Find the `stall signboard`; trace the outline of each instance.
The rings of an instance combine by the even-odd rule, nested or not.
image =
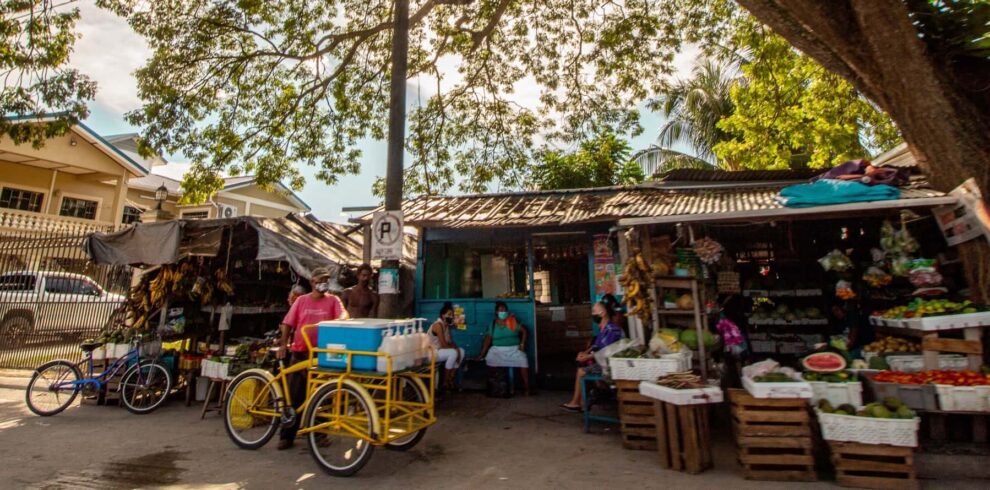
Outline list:
[[[621,272],[621,265],[616,263],[617,259],[611,246],[608,234],[595,234],[593,240],[594,266],[593,264],[595,295],[597,300],[606,294],[621,295],[621,287],[617,278]]]
[[[403,237],[403,216],[402,211],[378,211],[374,213],[371,228],[371,255],[374,260],[401,260],[404,242]]]
[[[934,208],[933,213],[941,230],[947,242],[951,246],[982,236],[990,241],[990,216],[985,205],[980,191],[974,179],[971,178],[948,194],[958,198],[958,204]]]

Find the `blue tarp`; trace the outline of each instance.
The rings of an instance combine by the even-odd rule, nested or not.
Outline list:
[[[879,185],[869,186],[857,181],[850,181],[830,179],[823,179],[812,183],[794,185],[783,188],[780,192],[778,198],[783,205],[787,207],[799,208],[860,202],[891,200],[896,200],[901,196],[898,188],[886,185]]]

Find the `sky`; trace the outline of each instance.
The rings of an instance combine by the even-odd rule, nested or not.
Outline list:
[[[140,36],[133,32],[124,20],[109,12],[97,8],[89,1],[78,2],[81,18],[77,25],[79,34],[70,63],[97,82],[98,94],[90,105],[91,115],[84,123],[102,135],[139,132],[139,128],[129,125],[124,119],[124,113],[142,107],[133,73],[142,66],[150,55],[150,49]],[[342,208],[349,206],[371,206],[379,204],[378,199],[371,195],[370,190],[375,179],[385,173],[387,146],[386,141],[364,140],[359,145],[362,152],[360,174],[341,177],[336,185],[329,186],[315,179],[315,168],[303,165],[300,170],[306,178],[306,186],[296,194],[312,208],[313,215],[323,220],[345,222],[349,216],[342,213]],[[648,147],[652,143],[663,121],[660,116],[644,110],[640,121],[644,129],[642,134],[629,140],[634,151]],[[674,58],[678,73],[683,75],[689,72],[697,54],[696,50],[689,50]],[[165,155],[170,162],[186,162],[182,155]],[[407,94],[408,100],[415,102],[416,91],[410,90]],[[535,97],[535,94],[523,94],[519,97]]]

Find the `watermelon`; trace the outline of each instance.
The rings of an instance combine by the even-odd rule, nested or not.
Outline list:
[[[680,333],[680,342],[691,349],[696,351],[698,348],[698,343],[697,334],[694,329],[686,329]],[[717,339],[714,335],[707,331],[703,331],[703,340],[706,347],[711,348],[715,344]]]
[[[817,352],[809,355],[802,359],[802,365],[806,371],[821,372],[835,372],[844,370],[847,365],[846,359],[842,356],[833,352]]]

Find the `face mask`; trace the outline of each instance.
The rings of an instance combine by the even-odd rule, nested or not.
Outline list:
[[[443,319],[446,324],[450,325],[454,324],[454,318],[452,317],[444,317]]]
[[[505,311],[502,311],[497,313],[498,319],[502,320],[506,320],[509,316],[509,312]]]
[[[315,290],[321,293],[325,293],[330,290],[329,289],[329,284],[325,282],[320,282],[322,283],[317,283],[314,287]]]
[[[600,315],[594,314],[596,315],[592,315],[592,317],[593,321],[597,324],[601,322],[602,320],[602,316]]]

